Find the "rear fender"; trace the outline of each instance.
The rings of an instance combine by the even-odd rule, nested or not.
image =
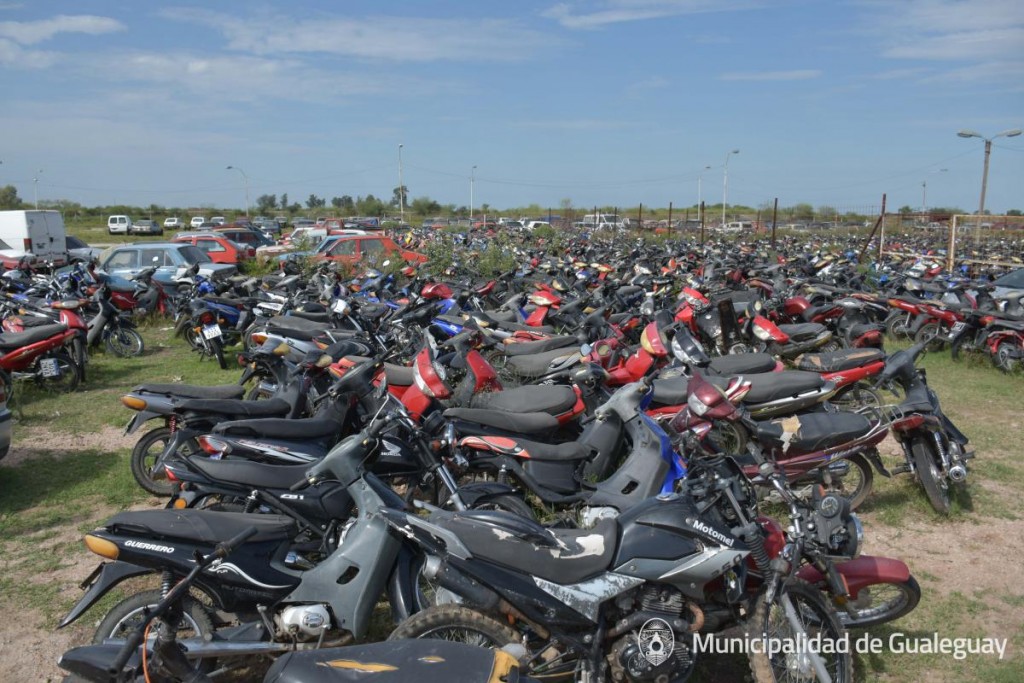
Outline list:
[[[902,583],[910,579],[910,571],[908,566],[900,560],[891,558],[864,555],[853,560],[836,563],[835,567],[845,579],[851,599],[856,599],[860,590],[876,584],[889,583]],[[825,581],[824,577],[818,569],[812,565],[806,565],[798,571],[797,576],[813,584]]]
[[[88,609],[113,588],[127,579],[149,573],[154,573],[153,569],[119,561],[101,563],[94,572],[82,583],[83,588],[88,585],[86,593],[69,613],[62,619],[57,628],[63,628],[77,620]]]
[[[892,475],[884,465],[877,450],[873,449],[868,449],[862,453],[880,474],[888,478],[892,478]]]
[[[522,498],[522,493],[508,485],[496,482],[474,482],[464,486],[460,486],[458,490],[459,495],[468,508],[472,508],[478,505],[485,504],[494,498],[507,495],[511,495]]]
[[[136,413],[129,422],[125,430],[124,434],[131,434],[137,431],[143,425],[150,420],[159,418],[166,423],[166,414],[144,410]]]

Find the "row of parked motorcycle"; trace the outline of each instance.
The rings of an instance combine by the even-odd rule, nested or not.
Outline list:
[[[861,554],[865,533],[855,511],[870,496],[874,476],[915,476],[936,512],[949,515],[957,489],[965,486],[973,452],[914,362],[935,342],[934,336],[887,354],[883,349],[891,300],[905,294],[913,278],[895,278],[890,293],[864,292],[866,276],[840,255],[770,260],[756,251],[726,253],[690,245],[618,247],[590,243],[551,253],[522,247],[519,269],[488,278],[454,262],[432,275],[412,267],[344,276],[330,267],[225,283],[214,293],[193,292],[176,328],[203,355],[219,359],[235,343],[242,372],[236,383],[223,385],[142,384],[123,395],[122,404],[135,412],[128,431],[141,434],[131,457],[132,474],[146,491],[168,499],[166,509],[121,512],[85,537],[88,549],[105,560],[82,584],[86,592],[60,625],[73,624],[128,578],[150,576],[152,586],[115,604],[100,621],[92,644],[67,652],[60,664],[80,680],[205,681],[275,659],[266,680],[326,680],[339,669],[382,672],[465,656],[458,677],[630,681],[685,680],[701,665],[715,672],[715,656],[700,650],[701,637],[741,630],[750,641],[784,640],[784,651],[747,647],[754,680],[853,681],[852,656],[837,644],[849,628],[869,628],[899,619],[917,607],[922,591],[904,561]],[[877,447],[890,434],[901,447],[902,463],[886,466]],[[372,627],[375,610],[386,597],[392,628]],[[389,647],[350,646],[389,633]]]

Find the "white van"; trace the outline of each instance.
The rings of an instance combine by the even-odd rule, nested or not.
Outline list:
[[[109,234],[129,234],[132,225],[132,221],[130,217],[126,215],[109,215],[107,225]]]
[[[67,263],[66,231],[60,212],[55,210],[10,210],[0,212],[0,240],[8,245],[13,249],[33,254],[39,262],[52,262],[56,265],[63,265]]]
[[[753,222],[747,221],[734,221],[726,224],[721,230],[725,232],[744,232],[753,231]]]
[[[199,216],[193,216],[190,221],[190,227],[194,229],[199,228],[202,224],[206,222],[205,217]]]

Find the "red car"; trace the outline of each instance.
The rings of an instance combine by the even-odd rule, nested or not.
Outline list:
[[[372,259],[382,255],[388,258],[398,256],[408,262],[422,263],[427,261],[427,257],[422,254],[400,248],[391,238],[377,235],[356,235],[340,237],[330,248],[326,254],[314,256],[318,261],[324,259],[352,264],[364,259]]]
[[[176,236],[172,241],[192,244],[208,255],[211,260],[215,263],[237,264],[255,256],[256,252],[253,246],[239,244],[218,233],[212,232],[203,232],[201,233],[187,233]]]

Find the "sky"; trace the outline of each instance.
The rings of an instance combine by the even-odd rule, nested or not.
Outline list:
[[[1017,0],[572,0],[485,2],[441,0],[159,3],[130,0],[0,0],[0,185],[14,184],[23,200],[67,199],[84,204],[244,207],[246,176],[251,196],[288,193],[289,201],[370,194],[390,199],[401,175],[410,199],[426,196],[445,204],[503,207],[663,206],[721,202],[727,182],[728,203],[833,206],[845,211],[876,211],[885,192],[890,211],[904,205],[978,208],[985,144],[955,135],[966,128],[987,137],[1024,126],[1024,2]],[[993,139],[986,205],[994,214],[1024,207],[1024,140],[1023,136]]]

